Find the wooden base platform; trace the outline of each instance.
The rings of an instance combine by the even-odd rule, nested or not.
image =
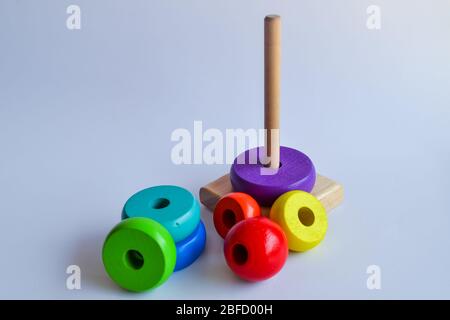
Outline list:
[[[316,183],[311,193],[321,201],[327,212],[338,206],[342,202],[344,193],[342,185],[324,176],[318,174],[316,178]],[[221,197],[233,191],[229,177],[229,173],[223,176],[201,188],[199,192],[200,200],[202,204],[212,211],[214,210],[216,204]],[[264,215],[268,215],[270,208],[263,206],[262,211]]]

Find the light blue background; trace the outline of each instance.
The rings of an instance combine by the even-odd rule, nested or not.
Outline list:
[[[214,0],[54,1],[1,0],[0,5],[0,197],[2,221],[0,235],[0,298],[141,298],[145,299],[260,298],[450,298],[450,6],[450,1],[377,0],[309,1]],[[105,276],[100,257],[103,238],[119,220],[123,204],[131,194],[150,185],[169,184],[182,185],[197,195],[201,186],[228,171],[228,165],[173,165],[170,159],[170,133],[177,128],[192,129],[194,120],[202,120],[206,128],[259,128],[263,121],[263,17],[274,12],[283,17],[282,143],[302,150],[312,157],[318,171],[340,181],[346,188],[346,202],[330,214],[328,235],[320,246],[305,254],[291,254],[283,271],[266,283],[250,284],[238,281],[226,267],[222,253],[222,242],[213,229],[210,211],[201,210],[209,234],[206,252],[194,266],[172,276],[166,284],[152,292],[135,295],[120,290]],[[68,291],[65,286],[67,265],[78,264],[82,270],[82,290]],[[372,292],[366,288],[366,268],[373,263],[382,269],[382,290]],[[376,32],[366,29],[366,8],[375,3],[382,9],[382,29]],[[72,32],[66,28],[67,5],[78,4],[82,11],[82,30]]]

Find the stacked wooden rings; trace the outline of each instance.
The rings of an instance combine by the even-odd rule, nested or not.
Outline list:
[[[225,239],[224,244],[224,254],[228,265],[234,273],[245,280],[256,281],[268,279],[281,270],[287,258],[289,250],[303,252],[313,248],[323,240],[328,227],[325,209],[318,199],[309,193],[313,188],[315,181],[315,169],[310,159],[304,154],[291,148],[281,147],[280,158],[281,167],[273,174],[263,175],[264,168],[260,162],[249,163],[250,156],[256,149],[248,150],[236,159],[231,169],[230,178],[235,192],[223,196],[218,202],[214,210],[214,221],[215,227],[220,236]],[[261,216],[261,210],[259,205],[271,207],[269,218]]]
[[[107,274],[120,286],[131,291],[144,291],[158,286],[165,282],[173,272],[186,268],[194,262],[203,252],[206,242],[206,233],[204,225],[200,218],[200,208],[198,202],[190,192],[180,187],[168,185],[166,186],[155,186],[138,192],[128,199],[124,206],[122,213],[122,222],[115,226],[106,238],[103,247],[103,261]]]

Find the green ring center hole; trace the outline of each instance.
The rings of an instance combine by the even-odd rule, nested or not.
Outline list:
[[[155,209],[162,209],[166,207],[170,204],[170,201],[168,199],[164,198],[158,198],[153,202],[152,207]]]
[[[312,210],[306,207],[303,207],[298,210],[298,217],[300,222],[305,226],[310,226],[314,224],[315,218],[314,214]]]
[[[131,269],[138,270],[142,268],[144,264],[144,260],[143,256],[139,251],[135,250],[128,250],[125,256],[125,259],[126,263]]]

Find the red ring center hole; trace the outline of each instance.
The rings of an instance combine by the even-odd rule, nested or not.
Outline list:
[[[223,224],[229,229],[231,229],[236,223],[236,217],[235,213],[231,210],[228,209],[224,211],[222,218]]]
[[[246,263],[248,259],[248,252],[245,246],[241,244],[237,244],[233,247],[232,251],[232,255],[234,262],[238,265],[242,265]]]

